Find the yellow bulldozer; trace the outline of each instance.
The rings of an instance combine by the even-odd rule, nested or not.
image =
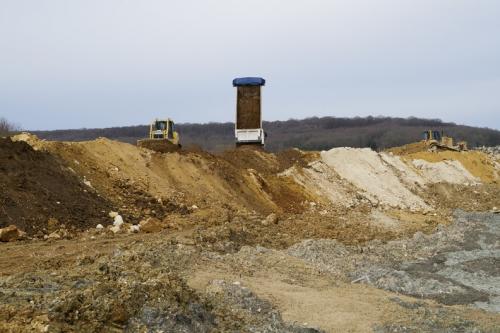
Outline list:
[[[138,146],[159,152],[164,153],[173,152],[178,150],[182,147],[179,142],[179,135],[175,130],[175,126],[174,121],[168,118],[166,119],[155,119],[150,125],[149,138],[136,141]]]
[[[427,147],[429,151],[441,151],[445,150],[458,151],[467,151],[467,141],[460,141],[455,145],[452,137],[446,136],[444,135],[443,131],[427,130],[423,132],[423,142]]]

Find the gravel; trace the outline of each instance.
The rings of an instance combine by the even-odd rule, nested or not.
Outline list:
[[[375,241],[367,243],[363,247],[342,245],[334,240],[307,240],[288,248],[287,253],[313,264],[321,271],[327,272],[355,283],[366,283],[382,289],[418,297],[434,299],[444,304],[467,304],[493,312],[500,312],[500,270],[498,266],[500,259],[500,215],[489,213],[468,213],[458,210],[454,213],[454,222],[448,226],[439,226],[435,233],[428,235],[418,232],[411,238],[389,242],[385,244]]]

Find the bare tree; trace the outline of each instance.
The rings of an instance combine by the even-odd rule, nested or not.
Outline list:
[[[3,136],[5,136],[11,134],[12,132],[19,131],[20,129],[20,127],[18,125],[11,123],[6,119],[2,117],[0,117],[0,137]]]

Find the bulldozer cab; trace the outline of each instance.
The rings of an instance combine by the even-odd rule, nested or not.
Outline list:
[[[423,132],[423,137],[425,141],[435,140],[436,141],[440,142],[442,138],[441,132],[437,131],[428,130],[428,131]]]
[[[174,123],[171,119],[167,119],[165,120],[155,120],[153,124],[151,124],[150,129],[150,139],[170,139],[170,140],[174,139]]]

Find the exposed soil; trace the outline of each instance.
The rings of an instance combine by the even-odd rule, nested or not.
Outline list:
[[[500,325],[498,251],[500,193],[498,155],[466,152],[459,155],[393,154],[341,147],[325,152],[304,152],[295,149],[275,154],[247,147],[212,155],[197,148],[164,154],[103,138],[87,142],[47,142],[25,134],[15,138],[29,143],[0,140],[1,226],[13,223],[30,234],[25,240],[0,244],[0,331],[13,332],[417,332],[497,332]],[[73,229],[71,238],[63,237],[65,229]],[[55,217],[59,229],[51,234]]]
[[[486,154],[480,151],[470,151],[466,152],[446,151],[430,152],[425,148],[425,144],[421,143],[414,143],[402,147],[392,148],[387,150],[397,155],[403,156],[405,160],[414,160],[421,159],[433,163],[445,161],[458,161],[474,176],[478,178],[485,183],[494,183],[498,182],[499,176],[498,171],[493,160]]]
[[[13,142],[9,139],[0,139],[0,201],[0,228],[13,224],[32,235],[47,230],[47,223],[50,218],[54,218],[69,228],[80,230],[85,230],[100,223],[107,224],[105,217],[112,207],[108,200],[100,196],[90,187],[84,184],[80,178],[60,160],[45,152],[35,151],[31,146],[24,142]]]

